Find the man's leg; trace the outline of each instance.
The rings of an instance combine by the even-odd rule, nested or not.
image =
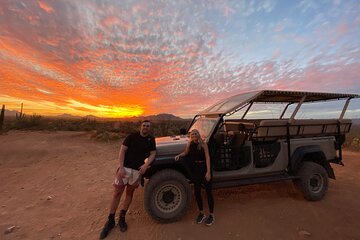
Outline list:
[[[133,196],[135,189],[139,186],[137,185],[135,186],[131,185],[127,185],[126,190],[126,194],[122,209],[127,211],[132,201]]]
[[[123,206],[120,212],[119,225],[121,231],[124,232],[127,230],[127,224],[125,220],[126,213],[132,201],[133,195],[135,190],[138,186],[138,183],[134,184],[136,185],[129,185],[129,183],[126,187],[126,194],[125,199],[123,203]]]
[[[110,207],[110,214],[115,214],[115,213],[117,209],[122,195],[124,191],[125,187],[123,184],[122,186],[114,187],[114,189],[112,201]]]
[[[118,185],[114,187],[114,190],[109,213],[108,220],[105,224],[100,234],[100,239],[104,239],[115,225],[115,213],[119,204],[121,197],[125,188],[124,184],[120,186]]]

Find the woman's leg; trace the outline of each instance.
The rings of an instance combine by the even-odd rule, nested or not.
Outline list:
[[[203,204],[201,194],[201,182],[196,179],[194,183],[194,192],[198,207],[199,211],[202,212],[203,212]]]
[[[204,183],[207,196],[208,205],[210,214],[213,214],[214,210],[214,201],[212,191],[212,183],[210,180],[209,182],[205,180],[205,182]]]
[[[207,182],[206,179],[204,183],[207,196],[209,210],[210,214],[209,215],[205,221],[205,225],[207,226],[211,226],[214,222],[215,218],[214,217],[214,202],[212,192],[212,185],[211,181],[209,182]]]
[[[198,207],[199,210],[202,214],[203,210],[203,205],[201,193],[202,174],[202,170],[201,166],[197,165],[192,165],[192,169],[194,186],[194,193]]]
[[[195,196],[197,203],[199,211],[199,213],[197,217],[196,218],[196,223],[199,224],[203,223],[203,222],[206,218],[206,217],[203,212],[203,204],[201,194],[201,184],[202,182],[200,176],[196,176],[196,177],[194,180],[194,190]]]

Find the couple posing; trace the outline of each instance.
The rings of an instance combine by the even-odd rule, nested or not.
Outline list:
[[[121,232],[127,231],[127,224],[125,220],[126,213],[131,203],[134,192],[139,185],[141,175],[145,173],[147,169],[155,158],[156,152],[156,145],[154,137],[150,135],[150,128],[151,124],[149,120],[144,120],[141,124],[140,131],[127,136],[121,146],[119,154],[119,166],[117,170],[115,180],[113,184],[114,188],[108,219],[103,228],[100,234],[100,239],[104,239],[115,226],[115,213],[118,207],[123,192],[126,191],[126,194],[120,214],[118,224]],[[190,139],[184,151],[175,157],[175,161],[178,161],[180,157],[188,157],[191,167],[193,175],[194,189],[196,199],[199,210],[199,214],[196,219],[196,223],[200,224],[204,222],[208,226],[212,225],[215,219],[213,214],[214,204],[212,193],[210,160],[208,147],[206,143],[202,140],[198,130],[195,129],[190,132]],[[206,217],[203,211],[203,204],[201,196],[201,185],[204,184],[207,196],[210,216]]]

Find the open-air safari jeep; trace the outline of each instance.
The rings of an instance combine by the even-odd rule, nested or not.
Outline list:
[[[211,159],[214,188],[232,187],[248,184],[263,183],[286,180],[292,180],[301,190],[307,200],[314,201],[322,199],[328,190],[328,178],[335,179],[335,175],[330,163],[342,164],[342,145],[345,139],[345,135],[351,128],[352,121],[343,117],[351,99],[360,97],[355,94],[263,90],[237,95],[219,102],[196,115],[192,121],[187,132],[198,128],[202,138],[208,143]],[[146,211],[155,219],[162,222],[170,222],[178,220],[186,211],[191,199],[191,191],[190,187],[191,175],[186,158],[175,163],[174,156],[183,151],[189,139],[184,131],[182,136],[167,137],[157,138],[157,157],[144,177],[149,179],[145,186],[144,202]],[[295,119],[296,114],[303,104],[342,99],[345,103],[338,119]],[[284,108],[277,119],[251,119],[251,110],[254,104],[271,103],[283,104]],[[293,107],[292,113],[286,113]],[[289,117],[285,118],[285,112]]]

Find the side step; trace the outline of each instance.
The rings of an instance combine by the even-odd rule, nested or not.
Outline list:
[[[298,179],[300,177],[296,176],[293,176],[285,174],[280,175],[264,176],[259,177],[243,178],[244,179],[231,180],[227,181],[215,182],[212,183],[213,188],[217,188],[234,187],[244,185],[248,185],[262,183],[276,182],[283,181]]]

